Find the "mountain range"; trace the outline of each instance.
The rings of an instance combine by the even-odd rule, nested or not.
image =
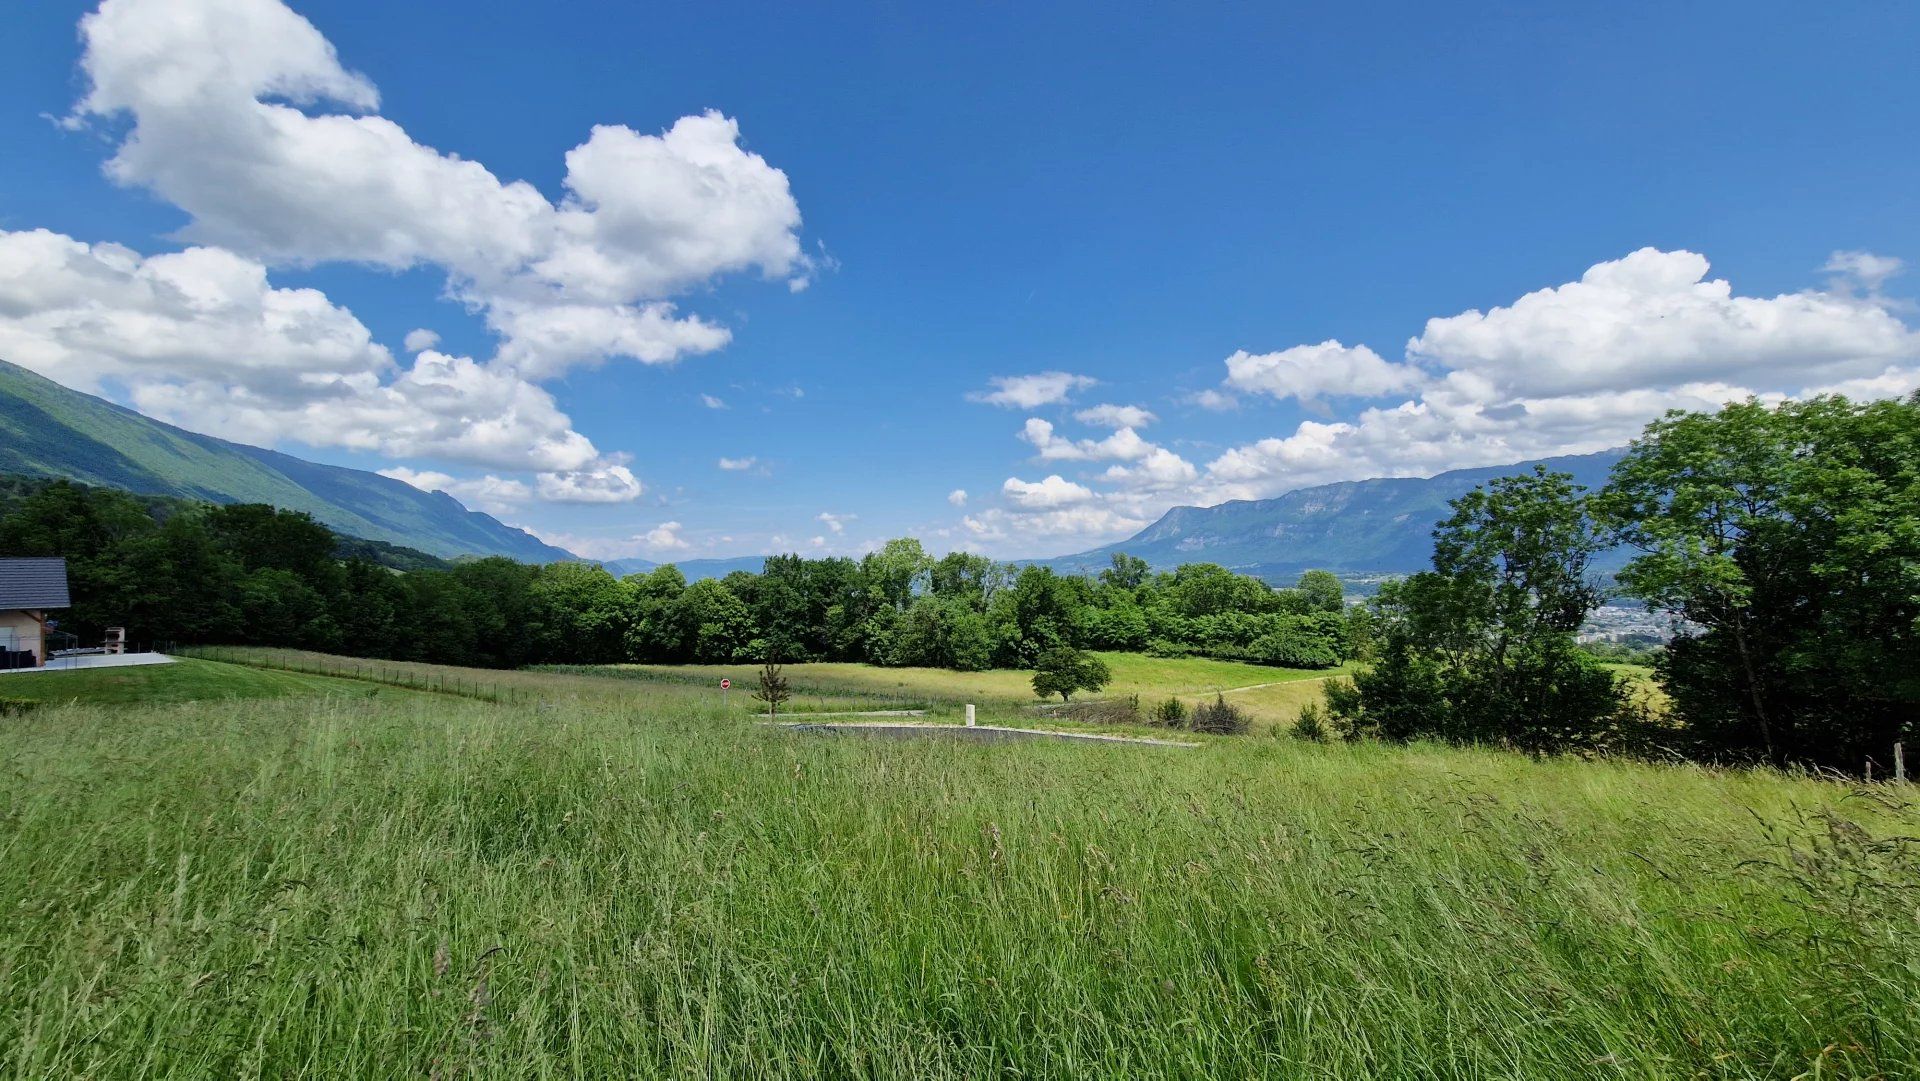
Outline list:
[[[424,492],[405,483],[367,471],[315,463],[286,454],[190,432],[57,383],[5,361],[0,361],[0,473],[67,479],[144,494],[174,496],[219,503],[258,502],[306,513],[339,533],[414,548],[438,556],[503,555],[532,563],[578,559],[571,553],[465,506],[445,492]]]
[[[1490,480],[1530,470],[1536,463],[1573,476],[1576,483],[1598,490],[1623,452],[1617,449],[1584,455],[1559,457],[1500,466],[1449,471],[1429,478],[1382,478],[1305,487],[1270,499],[1228,502],[1212,507],[1176,507],[1130,539],[1081,553],[1037,561],[1067,573],[1094,572],[1109,565],[1113,554],[1123,552],[1146,560],[1156,569],[1170,569],[1183,563],[1212,562],[1277,583],[1289,583],[1307,569],[1327,569],[1343,576],[1410,573],[1426,568],[1432,553],[1431,529],[1449,514],[1447,502]]]
[[[446,492],[425,492],[377,473],[311,462],[293,456],[186,431],[0,361],[0,473],[61,478],[142,493],[226,503],[258,502],[306,512],[343,535],[408,547],[441,557],[501,555],[527,562],[573,561],[581,558],[484,513],[470,510]],[[1347,577],[1409,573],[1428,565],[1432,527],[1448,513],[1447,502],[1494,478],[1527,470],[1536,462],[1510,465],[1451,471],[1427,478],[1384,478],[1306,487],[1269,499],[1230,502],[1211,507],[1176,507],[1130,539],[1072,555],[1027,561],[1070,573],[1096,572],[1121,551],[1144,559],[1158,570],[1193,562],[1213,562],[1281,584],[1310,568],[1328,569]],[[1622,452],[1616,451],[1546,459],[1543,463],[1597,489]],[[761,569],[764,555],[676,561],[689,580]],[[603,564],[616,575],[644,572],[659,564],[645,559],[618,559]]]

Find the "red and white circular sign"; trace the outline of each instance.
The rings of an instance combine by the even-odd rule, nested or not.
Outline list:
[[[730,679],[723,678],[720,683],[720,686],[722,690],[730,689],[731,685]]]

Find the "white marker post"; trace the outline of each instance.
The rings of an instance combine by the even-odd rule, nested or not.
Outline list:
[[[974,705],[970,703],[965,706],[965,726],[973,728],[976,724],[976,710]]]

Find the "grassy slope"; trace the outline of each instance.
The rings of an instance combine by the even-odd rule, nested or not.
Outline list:
[[[1871,839],[1916,831],[1912,807],[1814,780],[1453,750],[1222,739],[1190,752],[1106,746],[885,743],[774,732],[721,713],[709,692],[684,685],[518,674],[498,678],[543,704],[497,705],[439,695],[301,698],[138,708],[54,707],[7,720],[0,767],[0,1062],[8,1076],[757,1076],[1684,1077],[1913,1076],[1920,1066],[1920,938],[1911,934],[1916,862]]]
[[[313,675],[184,658],[172,664],[9,675],[0,675],[0,699],[43,703],[126,704],[158,704],[225,699],[257,699],[316,694],[343,694],[366,696],[379,690],[366,684]]]

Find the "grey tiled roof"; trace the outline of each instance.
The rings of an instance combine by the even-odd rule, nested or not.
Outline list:
[[[17,609],[62,609],[70,606],[66,561],[60,557],[37,558],[0,558],[0,610]]]

